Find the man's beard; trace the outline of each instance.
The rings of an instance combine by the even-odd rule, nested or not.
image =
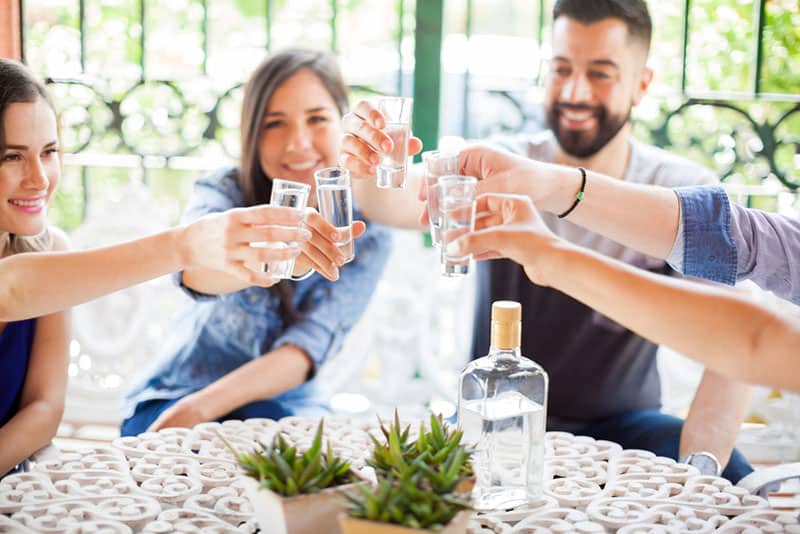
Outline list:
[[[592,106],[580,104],[554,103],[547,113],[548,126],[553,132],[562,150],[572,156],[580,159],[591,157],[603,148],[622,128],[630,119],[630,107],[626,114],[609,115],[604,106]],[[562,129],[559,122],[559,116],[562,109],[581,111],[588,110],[592,112],[597,122],[596,135],[591,131]]]

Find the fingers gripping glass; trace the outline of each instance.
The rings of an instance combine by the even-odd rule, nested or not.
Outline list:
[[[316,191],[319,211],[324,220],[336,228],[340,238],[336,244],[345,258],[345,263],[352,261],[354,257],[354,243],[352,235],[353,212],[352,207],[352,196],[350,174],[348,170],[340,167],[330,167],[315,172]]]

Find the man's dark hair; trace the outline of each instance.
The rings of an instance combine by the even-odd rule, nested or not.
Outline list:
[[[645,0],[557,0],[553,10],[553,22],[563,15],[584,24],[590,24],[610,18],[617,18],[624,22],[631,37],[641,41],[649,52],[652,32],[652,22]]]

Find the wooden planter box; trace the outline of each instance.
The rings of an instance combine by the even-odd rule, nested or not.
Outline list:
[[[246,485],[246,494],[254,510],[254,517],[258,522],[262,532],[268,532],[274,534],[309,534],[328,533],[337,534],[341,532],[337,518],[339,514],[347,510],[347,500],[340,492],[357,493],[356,484],[347,484],[326,489],[318,493],[286,497],[266,489],[259,489],[259,482],[250,477],[243,477]]]
[[[357,518],[353,518],[343,513],[339,515],[339,522],[342,534],[429,534],[433,533],[438,534],[462,534],[466,532],[468,523],[473,512],[466,510],[460,512],[441,530],[437,531],[429,530],[415,529],[394,524],[376,522]]]

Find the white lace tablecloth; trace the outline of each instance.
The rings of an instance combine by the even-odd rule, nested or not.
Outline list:
[[[201,424],[193,429],[172,429],[114,440],[112,446],[61,453],[58,458],[37,463],[31,472],[7,476],[0,481],[0,533],[100,532],[113,533],[220,532],[256,532],[258,528],[233,458],[214,431],[218,431],[241,450],[251,450],[257,441],[268,442],[279,429],[299,446],[309,445],[318,422],[292,417],[277,421],[258,419]],[[768,503],[721,478],[700,476],[694,468],[639,450],[624,450],[615,443],[557,432],[547,433],[547,470],[552,476],[540,501],[514,511],[475,515],[469,529],[474,533],[577,532],[583,533],[686,532],[698,533],[715,532],[737,533],[780,532],[800,533],[796,514],[771,509]],[[367,433],[378,434],[376,422],[345,418],[326,419],[325,433],[337,453],[350,459],[357,468],[362,468],[371,445]]]

